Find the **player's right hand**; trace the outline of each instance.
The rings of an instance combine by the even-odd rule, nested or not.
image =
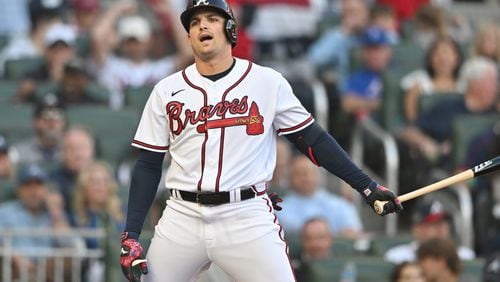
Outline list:
[[[388,201],[384,206],[382,213],[379,215],[385,215],[391,213],[399,213],[403,208],[402,204],[394,193],[390,190],[383,186],[373,182],[369,187],[365,188],[361,193],[365,200],[368,205],[376,212],[374,206],[375,201]]]
[[[138,240],[135,238],[130,238],[128,232],[123,232],[121,238],[121,247],[120,262],[122,271],[128,280],[132,282],[140,282],[141,274],[148,274],[147,262],[145,258],[144,252],[143,248]]]

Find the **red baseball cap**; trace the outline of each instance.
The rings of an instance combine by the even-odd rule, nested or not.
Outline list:
[[[432,201],[423,203],[416,207],[415,215],[414,213],[413,220],[414,224],[427,223],[433,223],[441,221],[450,219],[450,215],[448,211],[446,211],[444,206],[441,202],[437,200]]]
[[[100,0],[73,0],[73,8],[78,11],[95,11],[99,9],[100,9]]]

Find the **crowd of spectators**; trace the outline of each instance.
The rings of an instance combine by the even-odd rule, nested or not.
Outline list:
[[[353,128],[364,119],[371,119],[397,141],[400,163],[398,180],[401,193],[432,183],[440,176],[453,174],[500,154],[500,91],[498,86],[500,65],[500,15],[473,19],[453,12],[454,1],[422,0],[336,0],[298,1],[276,0],[229,0],[237,20],[239,40],[233,51],[236,56],[274,67],[300,62],[304,68],[285,67],[282,73],[292,81],[300,76],[309,83],[318,82],[326,91],[329,109],[326,127],[346,150],[350,149]],[[130,113],[138,119],[153,84],[192,63],[192,53],[178,17],[185,6],[185,0],[155,0],[141,1],[119,0],[0,0],[0,116],[3,120],[3,109],[30,109],[31,116],[22,118],[26,131],[0,124],[0,228],[41,227],[59,229],[76,228],[105,229],[116,236],[123,229],[132,149],[124,150],[117,159],[106,159],[104,140],[119,131],[133,132],[137,124],[100,122],[100,130],[75,119],[72,111],[80,107],[104,109],[112,113]],[[391,281],[429,281],[460,278],[460,261],[484,259],[500,251],[500,177],[494,174],[469,184],[474,214],[476,239],[468,249],[460,244],[453,215],[461,210],[444,210],[438,201],[405,204],[399,234],[411,234],[411,240],[380,255],[380,259],[396,265]],[[338,259],[332,248],[338,238],[356,241],[383,237],[383,230],[367,229],[363,212],[357,209],[351,194],[344,194],[329,181],[322,179],[320,171],[307,158],[292,151],[286,139],[278,139],[277,167],[268,189],[283,196],[282,210],[276,214],[288,237],[301,239],[301,253],[293,261],[299,277],[308,277],[310,262]],[[85,247],[89,249],[107,249],[107,243],[94,238],[68,240],[41,238],[18,238],[12,242],[14,248],[27,249],[27,258],[16,257],[13,261],[12,275],[20,277],[23,268],[35,272],[35,260],[28,257],[39,247]],[[370,144],[365,157],[371,171],[384,170],[377,144]],[[98,281],[105,269],[103,262],[86,265],[85,281]],[[161,188],[146,229],[153,228],[168,192]],[[463,137],[457,119],[464,116],[471,117],[473,130]],[[389,103],[397,103],[396,112],[389,112]],[[307,92],[306,99],[316,99]]]

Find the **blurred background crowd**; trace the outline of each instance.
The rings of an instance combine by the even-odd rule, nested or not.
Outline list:
[[[0,0],[0,281],[123,281],[118,264],[119,236],[124,226],[129,180],[136,152],[130,144],[144,105],[155,83],[192,63],[192,54],[178,17],[186,5],[185,0]],[[500,155],[500,0],[230,0],[238,25],[238,45],[232,50],[235,56],[277,69],[288,79],[301,102],[371,176],[399,194],[424,186]],[[300,281],[500,281],[500,174],[490,175],[405,203],[403,213],[380,218],[375,216],[353,191],[334,176],[330,176],[292,149],[289,142],[279,139],[277,167],[268,189],[283,196],[283,210],[277,213],[289,243],[291,262]],[[162,182],[141,238],[146,244],[169,196]],[[212,269],[199,281],[226,281],[220,270]]]

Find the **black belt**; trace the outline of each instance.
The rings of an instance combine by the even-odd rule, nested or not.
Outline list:
[[[202,205],[219,205],[229,203],[231,202],[230,193],[232,193],[227,191],[221,192],[206,192],[198,193],[179,190],[170,189],[170,193],[174,196],[177,191],[183,200],[201,204]],[[241,201],[250,199],[255,197],[256,195],[255,191],[251,188],[246,188],[248,189],[240,190]]]

